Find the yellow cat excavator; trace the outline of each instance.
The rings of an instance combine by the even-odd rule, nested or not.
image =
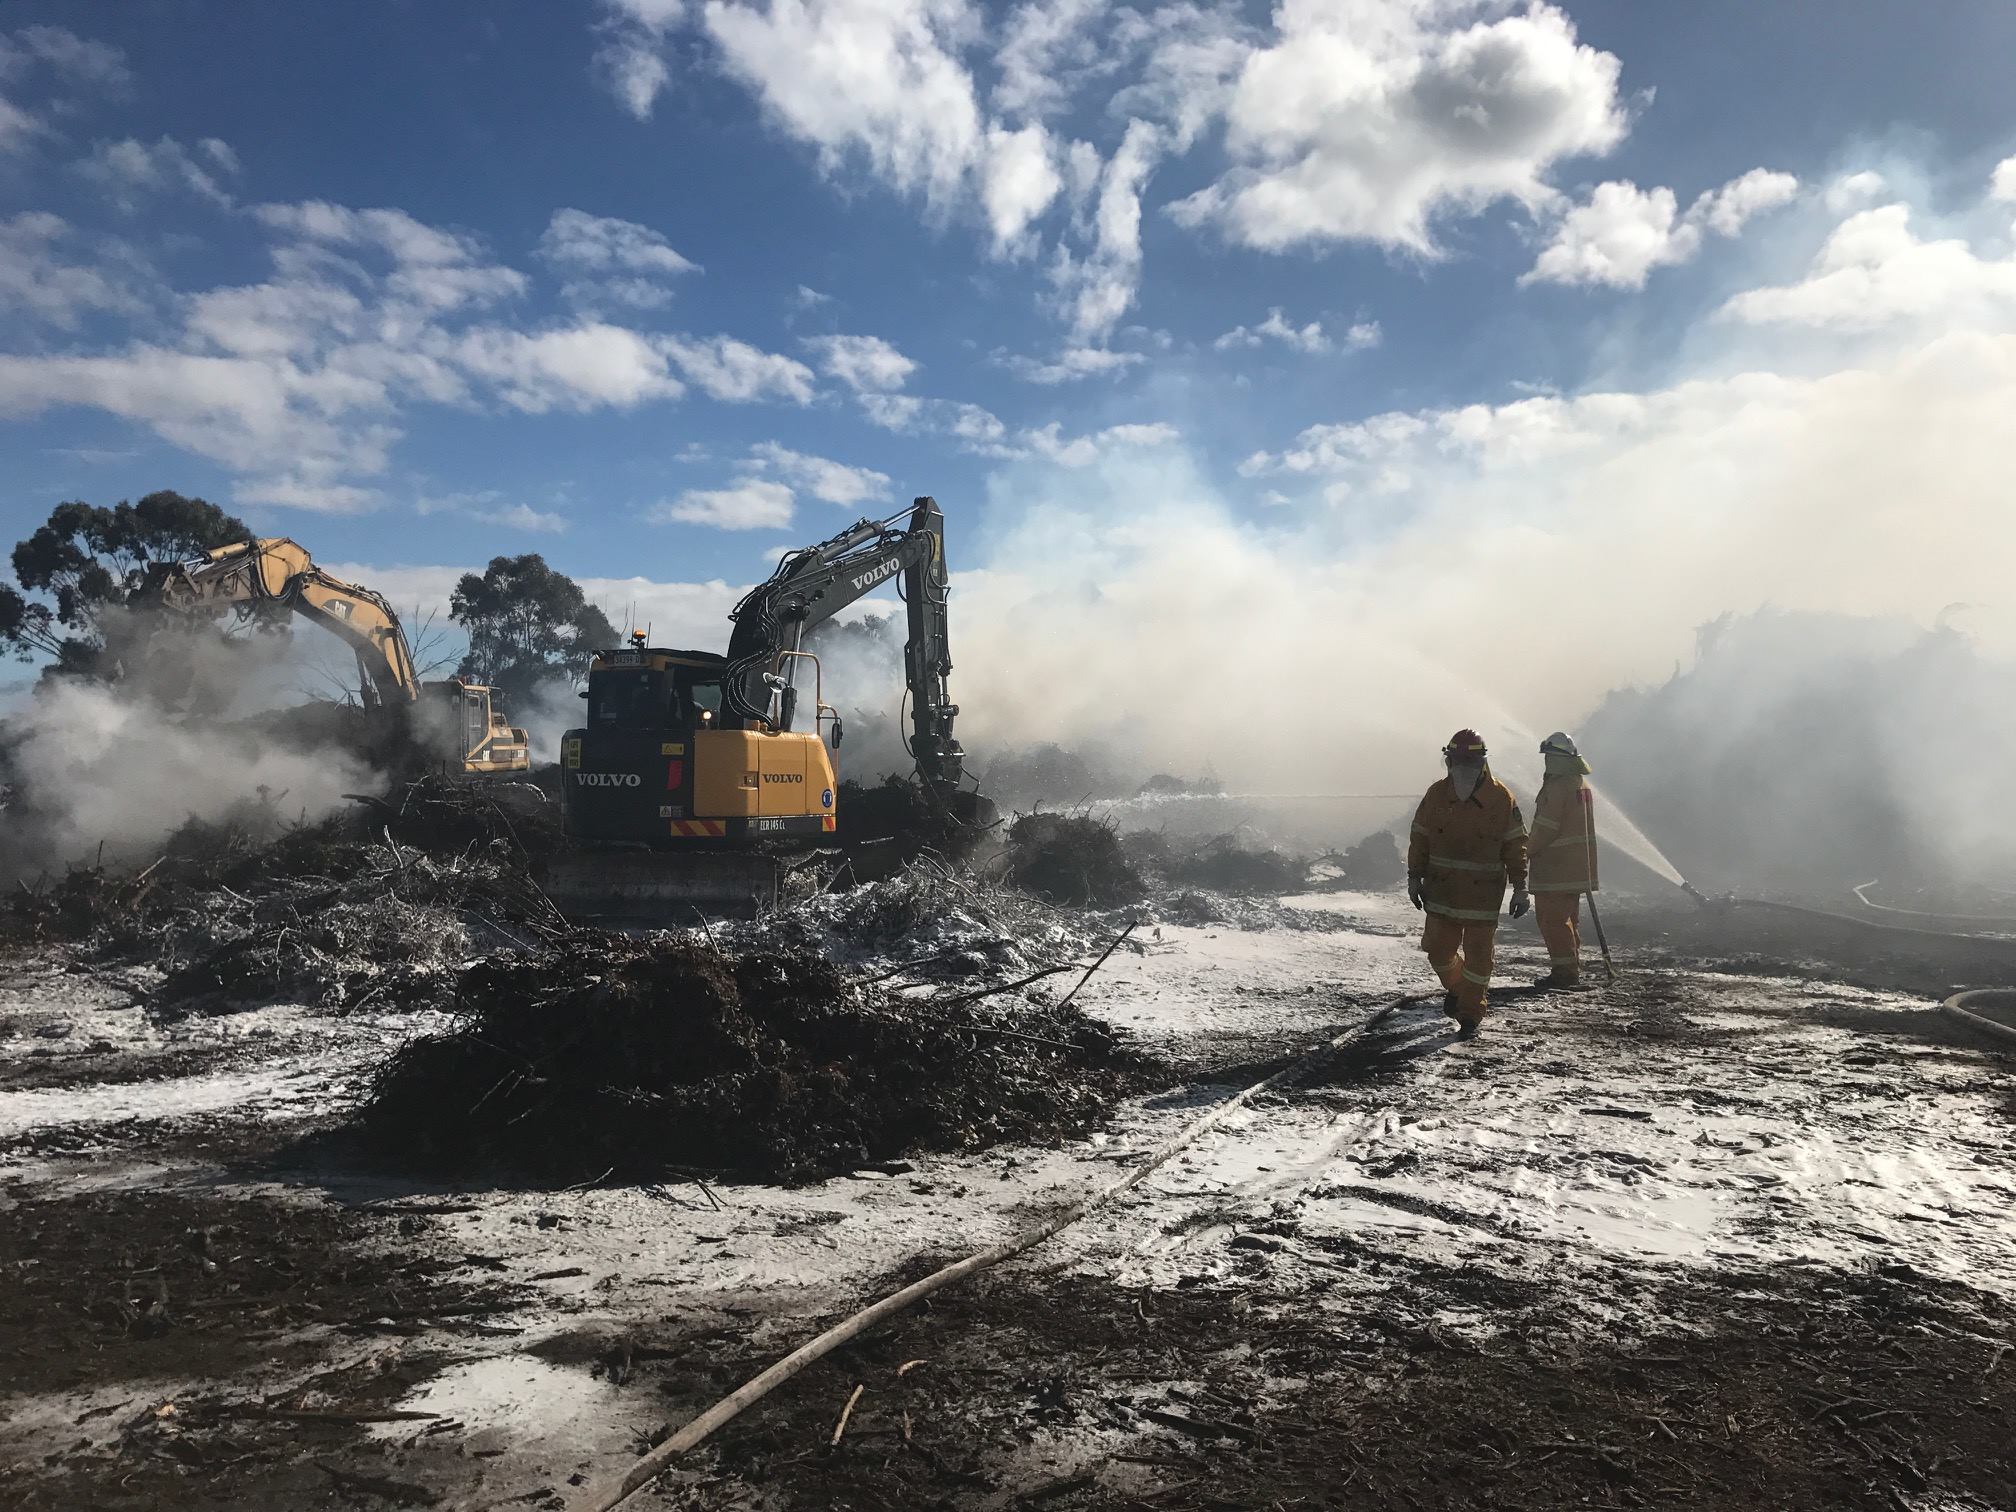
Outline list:
[[[403,755],[439,770],[461,775],[526,773],[530,766],[526,731],[510,725],[493,701],[492,688],[455,679],[421,683],[399,618],[381,595],[323,572],[304,548],[287,538],[263,538],[222,547],[194,560],[156,569],[148,587],[161,607],[184,614],[266,619],[295,614],[327,629],[354,652],[360,674],[360,696],[366,708],[387,721]]]

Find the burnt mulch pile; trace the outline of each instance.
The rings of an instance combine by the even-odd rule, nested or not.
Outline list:
[[[1282,1506],[1543,1509],[1577,1506],[1684,1508],[1710,1512],[2003,1506],[2016,1479],[2016,1360],[2005,1360],[2016,1315],[2002,1299],[1893,1266],[1850,1274],[1795,1268],[1645,1281],[1631,1314],[1601,1328],[1566,1326],[1547,1290],[1461,1266],[1407,1278],[1360,1310],[1266,1307],[1244,1285],[1135,1290],[1084,1277],[1039,1288],[999,1272],[950,1291],[823,1361],[716,1437],[710,1450],[731,1487],[702,1506],[736,1505],[734,1485],[755,1486],[778,1508],[963,1505],[980,1498],[1080,1511],[1139,1506],[1194,1512]],[[1476,1340],[1450,1332],[1436,1314],[1458,1304],[1478,1310],[1505,1330]],[[866,1385],[841,1446],[825,1448],[837,1410],[858,1382]],[[755,1360],[721,1362],[722,1382],[742,1380]],[[1256,1235],[1255,1274],[1274,1261]],[[1336,1259],[1348,1268],[1376,1262],[1347,1250]],[[1065,1449],[1045,1467],[1045,1443]]]
[[[1354,890],[1381,890],[1398,886],[1406,880],[1406,863],[1395,838],[1389,831],[1381,830],[1372,833],[1342,853],[1328,858],[1337,869],[1336,886]]]
[[[1309,859],[1278,850],[1246,844],[1236,832],[1201,838],[1176,838],[1158,830],[1130,833],[1123,842],[1127,856],[1145,873],[1167,886],[1209,889],[1214,892],[1241,895],[1279,895],[1303,890],[1307,884]]]
[[[1125,853],[1118,832],[1108,823],[1080,815],[1037,813],[1017,817],[1007,832],[1007,857],[1009,878],[1018,886],[1055,904],[1109,908],[1140,901],[1147,891],[1143,877]]]
[[[1107,1028],[1073,1010],[954,993],[932,1000],[904,999],[846,980],[832,964],[809,953],[726,955],[704,944],[664,936],[647,942],[584,931],[538,957],[506,953],[478,962],[463,975],[457,999],[461,1028],[402,1048],[381,1072],[356,1126],[377,1157],[407,1168],[510,1169],[557,1183],[697,1170],[753,1179],[809,1180],[921,1149],[963,1149],[1049,1137],[1090,1124],[1118,1097],[1152,1082],[1154,1065]]]

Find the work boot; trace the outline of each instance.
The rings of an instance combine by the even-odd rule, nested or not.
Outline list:
[[[1456,1035],[1457,1039],[1467,1041],[1477,1038],[1481,1030],[1483,1020],[1479,1019],[1464,1019],[1459,1016],[1457,1020],[1459,1026]]]
[[[1538,990],[1558,990],[1573,989],[1579,985],[1579,978],[1550,970],[1549,974],[1535,981],[1532,985]]]
[[[1445,991],[1442,1004],[1442,1013],[1447,1017],[1461,1021],[1461,1015],[1459,1010],[1457,994],[1450,991]]]

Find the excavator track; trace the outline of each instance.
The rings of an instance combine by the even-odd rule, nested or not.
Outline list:
[[[558,856],[548,861],[541,885],[554,903],[569,920],[612,927],[663,928],[688,926],[703,917],[753,917],[776,900],[780,871],[778,859],[767,852],[614,850]]]

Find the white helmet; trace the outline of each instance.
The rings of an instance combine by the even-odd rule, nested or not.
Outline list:
[[[1539,748],[1542,755],[1579,756],[1579,751],[1575,743],[1566,733],[1558,731],[1546,737]]]

